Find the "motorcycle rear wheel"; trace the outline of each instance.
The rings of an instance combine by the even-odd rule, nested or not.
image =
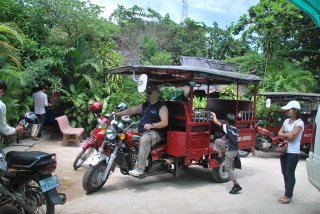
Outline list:
[[[47,195],[41,191],[40,187],[37,181],[32,180],[28,182],[27,191],[29,191],[29,198],[32,197],[36,202],[37,203],[41,203],[34,212],[30,212],[26,210],[24,210],[24,213],[27,214],[54,214],[55,212],[55,207],[53,203],[52,203]]]
[[[238,150],[238,153],[240,157],[249,157],[247,156],[251,153],[250,152],[243,150]]]
[[[86,192],[88,194],[95,192],[101,189],[102,187],[106,182],[107,181],[111,170],[110,169],[109,173],[104,181],[103,176],[103,175],[107,167],[106,163],[103,161],[98,164],[94,166],[90,165],[89,165],[84,174],[82,184],[83,188]]]
[[[94,153],[95,149],[96,148],[90,147],[89,148],[85,150],[83,148],[80,152],[75,159],[73,163],[73,167],[75,171],[76,170],[83,165],[86,160]]]

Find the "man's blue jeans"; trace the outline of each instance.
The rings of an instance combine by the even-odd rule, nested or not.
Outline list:
[[[294,186],[296,181],[295,176],[295,170],[297,165],[300,158],[300,154],[286,153],[280,156],[281,168],[284,179],[285,187],[285,196],[289,197],[287,198],[292,198],[293,194]]]
[[[39,120],[39,122],[38,133],[36,137],[41,137],[42,128],[44,123],[45,118],[45,114],[36,114]]]

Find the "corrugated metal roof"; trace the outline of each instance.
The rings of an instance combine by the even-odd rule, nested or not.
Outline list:
[[[118,67],[106,70],[106,74],[119,74],[132,75],[134,72],[136,75],[147,74],[149,79],[148,81],[152,83],[159,84],[166,84],[177,85],[192,81],[199,84],[230,84],[238,82],[240,84],[246,84],[250,83],[258,85],[261,79],[257,76],[249,74],[242,74],[242,73],[226,71],[192,66],[152,66],[136,65],[134,66],[130,66]]]
[[[220,60],[211,59],[196,57],[185,56],[181,56],[180,59],[180,64],[183,66],[192,66],[205,68],[212,69],[227,71],[237,72],[237,68],[235,64],[233,63],[228,63],[224,61]]]
[[[265,96],[274,100],[320,100],[320,94],[314,93],[309,93],[291,92],[263,92],[256,95]]]

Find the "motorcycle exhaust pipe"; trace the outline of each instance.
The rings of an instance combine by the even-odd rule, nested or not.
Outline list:
[[[55,189],[53,189],[47,192],[47,193],[51,202],[55,205],[60,204],[62,205],[66,203],[66,195],[63,193],[57,193],[57,190]]]

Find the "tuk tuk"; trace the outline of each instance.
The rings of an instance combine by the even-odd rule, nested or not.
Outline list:
[[[239,150],[250,152],[254,151],[256,132],[255,128],[256,120],[256,88],[260,81],[259,77],[254,75],[190,66],[146,66],[138,65],[136,66],[130,66],[114,68],[106,71],[107,74],[134,75],[139,75],[146,74],[148,77],[148,84],[154,84],[160,87],[165,86],[174,86],[176,87],[188,85],[190,88],[188,102],[176,101],[165,101],[169,111],[169,123],[167,132],[166,153],[174,158],[178,158],[182,161],[184,166],[197,165],[203,165],[204,161],[206,162],[205,167],[213,169],[214,180],[221,182],[225,182],[228,180],[227,175],[223,171],[219,163],[214,159],[216,152],[211,148],[210,143],[212,143],[216,136],[221,136],[220,131],[213,123],[209,115],[212,110],[222,122],[228,113],[233,113],[236,117],[236,126],[239,131],[238,144]],[[229,85],[235,83],[237,92],[237,100],[225,100],[208,97],[205,109],[198,109],[195,111],[193,106],[194,90],[201,86],[207,86],[207,96],[209,96],[209,87],[215,85]],[[254,86],[251,94],[251,101],[247,101],[239,100],[239,86],[251,84]]]
[[[292,100],[296,100],[300,102],[301,106],[301,118],[305,124],[305,128],[302,136],[300,150],[306,154],[309,153],[315,130],[315,118],[317,113],[317,109],[320,101],[320,94],[312,93],[286,92],[266,92],[260,93],[258,95],[266,97],[266,103],[271,102],[281,106]],[[283,122],[286,118],[286,115],[279,109],[275,110],[272,110],[267,114],[265,128],[267,131],[266,133],[262,133],[261,129],[257,127],[257,135],[256,149],[263,151],[273,151],[273,150],[281,140],[277,136],[277,134],[283,124]]]

